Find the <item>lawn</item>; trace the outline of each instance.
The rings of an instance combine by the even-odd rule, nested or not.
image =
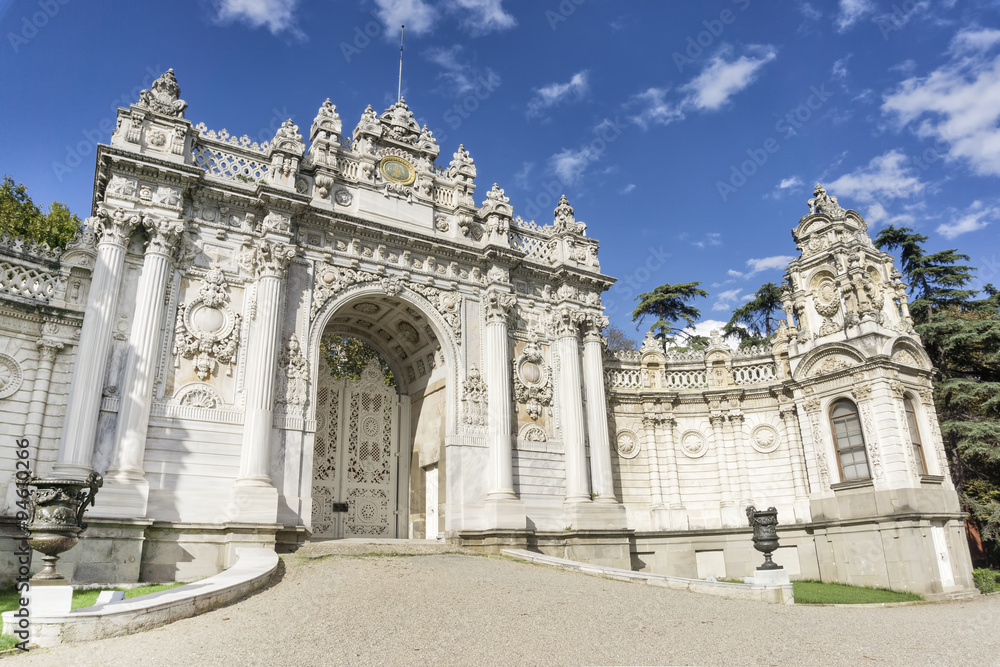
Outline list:
[[[841,584],[825,583],[811,580],[793,581],[794,600],[796,604],[865,604],[922,601],[923,597],[914,593],[878,588],[859,587]]]
[[[150,585],[127,589],[110,587],[102,590],[125,590],[125,598],[129,599],[181,586],[187,582],[177,582],[158,585]],[[0,612],[18,610],[20,597],[15,588],[12,587],[0,590]],[[93,606],[101,590],[73,591],[72,609]],[[13,637],[8,635],[0,635],[0,651],[13,648],[17,640]]]

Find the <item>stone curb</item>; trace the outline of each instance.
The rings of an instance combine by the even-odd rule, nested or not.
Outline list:
[[[794,604],[793,589],[791,585],[767,586],[757,586],[724,582],[715,582],[628,570],[579,562],[518,549],[502,549],[501,554],[536,564],[550,566],[586,574],[625,581],[634,581],[667,588],[732,599],[752,600],[774,604]]]
[[[49,647],[64,643],[88,641],[137,633],[209,611],[229,604],[265,585],[277,569],[279,561],[277,554],[271,549],[253,548],[236,548],[237,561],[234,566],[207,579],[168,590],[114,603],[77,609],[65,614],[31,616],[30,646]],[[15,620],[12,612],[3,612],[4,634],[11,634]]]

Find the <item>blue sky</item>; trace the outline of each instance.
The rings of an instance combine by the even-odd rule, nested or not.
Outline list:
[[[286,117],[306,132],[322,101],[330,96],[350,131],[369,102],[380,112],[396,98],[400,22],[407,25],[402,94],[421,123],[429,124],[442,146],[442,164],[462,142],[479,168],[477,202],[495,181],[506,190],[518,215],[546,223],[563,191],[598,240],[603,271],[621,280],[603,299],[613,322],[630,331],[634,295],[665,283],[699,281],[712,295],[698,302],[705,320],[722,321],[765,281],[778,281],[795,248],[790,235],[817,181],[868,220],[873,234],[888,224],[911,226],[930,237],[929,250],[955,247],[971,256],[981,282],[1000,282],[1000,2],[982,0],[700,0],[696,2],[581,0],[203,0],[164,3],[69,0],[0,0],[0,170],[25,183],[37,204],[59,199],[83,217],[90,211],[96,142],[108,142],[117,106],[127,106],[168,66],[176,71],[190,121],[267,140]]]

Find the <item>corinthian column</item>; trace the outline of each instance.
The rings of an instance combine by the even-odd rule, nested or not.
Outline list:
[[[124,369],[122,387],[122,399],[119,409],[112,462],[108,470],[103,494],[108,500],[99,513],[105,516],[130,517],[145,517],[148,498],[148,482],[144,479],[143,462],[152,397],[158,345],[161,341],[161,326],[164,314],[166,285],[169,279],[172,251],[185,225],[181,220],[161,220],[145,215],[143,222],[150,236],[137,289],[136,308]]]
[[[513,294],[492,291],[486,294],[485,305],[486,322],[484,339],[485,371],[487,386],[489,460],[488,465],[489,483],[485,509],[488,529],[525,529],[526,521],[523,503],[517,499],[513,489],[512,432],[512,389],[510,348],[508,340],[508,318],[517,300]]]
[[[131,234],[140,221],[140,214],[119,208],[113,212],[101,209],[96,218],[90,218],[88,223],[94,225],[98,238],[97,253],[75,363],[58,457],[54,468],[62,477],[85,477],[91,472],[98,417],[108,356],[111,331],[120,288],[125,253]]]
[[[587,426],[589,435],[591,474],[596,501],[603,503],[617,503],[614,492],[611,462],[611,451],[608,431],[607,408],[604,384],[602,330],[608,323],[607,317],[590,316],[588,320],[584,337],[583,354],[583,374],[587,403]]]
[[[239,476],[234,487],[229,517],[234,521],[272,523],[277,520],[277,491],[272,485],[269,476],[275,378],[282,318],[282,295],[285,272],[296,250],[282,242],[263,239],[257,245],[246,248],[241,255],[241,264],[256,275],[256,314],[248,345],[245,383],[245,412]]]
[[[578,329],[585,316],[581,313],[565,307],[560,310],[555,319],[560,368],[558,377],[562,432],[565,451],[566,485],[565,501],[570,503],[591,501],[588,467],[586,457],[585,429],[578,334]]]

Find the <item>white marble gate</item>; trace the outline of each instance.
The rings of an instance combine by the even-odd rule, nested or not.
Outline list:
[[[399,401],[395,388],[385,385],[383,371],[374,360],[367,365],[358,381],[333,379],[325,361],[321,361],[317,397],[317,428],[315,441],[312,495],[313,538],[335,538],[364,536],[397,537],[397,486],[399,441]]]

